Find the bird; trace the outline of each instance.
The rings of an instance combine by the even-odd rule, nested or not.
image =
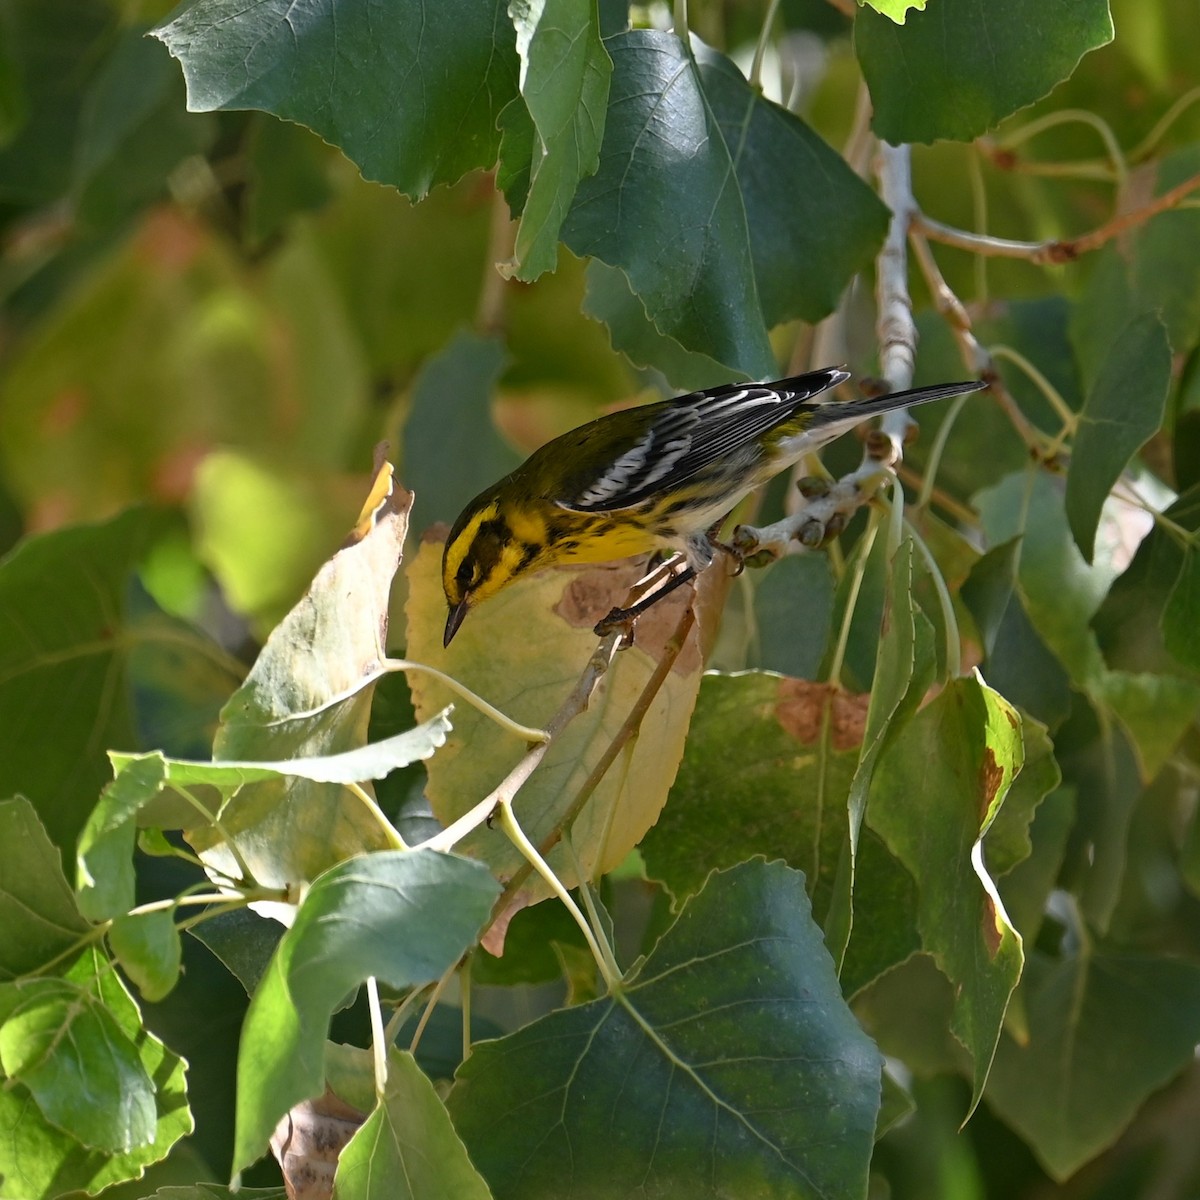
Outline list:
[[[851,378],[842,367],[830,367],[770,382],[731,383],[603,415],[546,443],[514,470],[470,501],[453,525],[443,551],[442,580],[448,611],[443,644],[448,647],[470,610],[518,580],[555,565],[605,562],[666,549],[682,554],[683,569],[646,601],[646,605],[705,569],[724,546],[716,538],[722,520],[750,491],[859,423],[886,411],[978,390],[987,384],[977,381],[947,383],[858,400],[836,401],[824,394]],[[634,617],[641,605],[609,616]]]

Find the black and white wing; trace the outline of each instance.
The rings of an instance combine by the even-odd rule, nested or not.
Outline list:
[[[613,511],[636,506],[662,492],[673,490],[710,465],[737,454],[744,447],[756,446],[764,433],[788,420],[818,395],[850,377],[843,369],[829,368],[769,383],[731,384],[696,392],[649,407],[656,411],[639,440],[616,453],[602,473],[579,487],[575,500],[558,500],[561,507],[580,512]]]

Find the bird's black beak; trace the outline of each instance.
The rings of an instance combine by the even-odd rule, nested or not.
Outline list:
[[[468,599],[464,597],[457,606],[450,610],[445,628],[444,639],[444,647],[448,647],[452,639],[461,625],[469,609]]]

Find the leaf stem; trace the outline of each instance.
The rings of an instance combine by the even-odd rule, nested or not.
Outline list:
[[[172,788],[190,804],[218,834],[229,851],[241,873],[240,883],[246,887],[253,887],[256,882],[245,860],[231,835],[221,822],[219,816],[211,812],[185,785],[173,784]]]
[[[952,601],[943,576],[928,546],[913,524],[906,521],[905,526],[921,554],[930,573],[937,596],[945,630],[945,649],[947,677],[951,679],[957,678],[962,674],[961,655],[961,639]]]
[[[419,1020],[409,1047],[410,1052],[415,1056],[418,1047],[428,1022],[444,991],[453,977],[457,967],[456,962],[448,968],[437,981],[430,994],[424,1010]]]
[[[501,827],[523,856],[564,905],[581,930],[610,993],[619,987],[621,975],[611,951],[606,942],[602,945],[593,932],[587,919],[557,876],[525,834],[515,815],[511,802],[500,804],[499,812]]]
[[[914,507],[918,512],[928,508],[934,489],[936,477],[945,448],[955,423],[971,394],[967,393],[957,397],[952,401],[942,422],[937,431],[926,463],[924,475]]]
[[[510,718],[451,676],[431,666],[409,660],[388,657],[381,660],[380,667],[384,673],[415,671],[425,673],[435,678],[501,727],[528,742],[546,742],[550,736],[547,730],[525,725]]]
[[[1123,182],[1129,173],[1125,156],[1110,126],[1095,113],[1085,109],[1069,108],[1055,111],[1033,120],[1000,139],[999,144],[1003,149],[1011,150],[1043,132],[1059,125],[1071,123],[1085,124],[1094,129],[1099,135],[1104,144],[1118,182]]]
[[[385,1095],[387,1079],[387,1053],[388,1043],[385,1039],[385,1031],[382,1016],[382,1010],[376,977],[370,975],[366,981],[366,988],[369,1014],[372,1033],[372,1050],[376,1099],[382,1101]]]
[[[761,75],[763,63],[780,2],[780,0],[769,0],[768,7],[757,42],[749,76],[749,84],[757,92],[762,93]]]
[[[377,802],[360,783],[349,783],[344,785],[350,793],[357,797],[378,824],[391,850],[405,850],[409,848],[391,822],[380,808]]]
[[[841,675],[854,613],[865,574],[867,562],[878,530],[880,516],[878,508],[871,508],[868,518],[868,525],[860,543],[860,552],[854,564],[844,613],[828,677],[831,684],[841,687]]]
[[[997,358],[1011,362],[1022,370],[1040,390],[1056,412],[1069,434],[1074,434],[1078,424],[1078,415],[1066,403],[1062,396],[1041,371],[1021,353],[1003,343],[989,347],[989,353],[993,359]]]

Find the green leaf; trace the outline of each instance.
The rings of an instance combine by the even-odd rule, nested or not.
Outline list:
[[[1022,936],[1025,945],[1034,945],[1043,921],[1046,902],[1057,884],[1076,816],[1075,788],[1063,786],[1050,793],[1037,808],[1029,832],[1031,853],[999,880],[1000,890],[1012,923]]]
[[[275,920],[262,916],[248,909],[238,909],[214,917],[189,930],[190,934],[205,944],[240,982],[249,996],[256,989],[271,960],[284,933],[284,928]]]
[[[734,163],[706,97],[697,64],[675,34],[635,29],[605,41],[614,65],[599,172],[582,182],[562,231],[563,240],[577,256],[593,256],[624,271],[654,326],[690,351],[702,351],[728,367],[757,378],[770,373],[774,363],[756,287],[746,211],[738,189],[729,185]]]
[[[1054,1179],[1062,1181],[1117,1138],[1145,1099],[1192,1061],[1195,1043],[1200,1039],[1200,968],[1191,963],[1163,957],[1098,953],[1053,964],[1031,963],[1026,992],[1029,1041],[1020,1047],[1006,1036],[998,1051],[987,1093],[990,1106],[1022,1136]]]
[[[295,1103],[322,1092],[324,1049],[329,1017],[347,994],[371,975],[394,989],[424,983],[441,975],[475,941],[500,887],[481,864],[429,851],[372,853],[342,864],[323,874],[313,884],[253,998],[243,1027],[238,1067],[238,1099],[234,1170],[240,1170],[262,1155],[275,1124]]]
[[[126,1153],[151,1143],[155,1129],[154,1086],[135,1048],[105,1006],[84,989],[57,979],[35,979],[24,983],[0,985],[0,1013],[5,1014],[0,1030],[0,1066],[7,1077],[27,1086],[45,1119],[83,1144],[109,1153]]]
[[[648,317],[645,307],[631,289],[629,277],[620,269],[593,258],[586,267],[586,291],[582,307],[585,315],[607,326],[613,349],[621,351],[635,366],[656,370],[673,386],[682,391],[696,390],[730,380],[731,373],[748,379],[746,372],[736,372],[704,353],[687,350],[676,339],[661,332]]]
[[[81,917],[62,870],[61,859],[29,801],[19,797],[0,802],[0,982],[36,972],[80,942],[92,927]]]
[[[1001,10],[967,0],[939,0],[930,9],[913,14],[902,26],[869,8],[860,12],[855,22],[855,48],[874,106],[873,128],[879,136],[894,144],[952,139],[965,142],[980,136],[1006,117],[1047,94],[1058,83],[1072,74],[1082,55],[1113,40],[1113,26],[1106,0],[1064,0],[1050,8],[1037,0],[1013,0]]]
[[[828,558],[825,554],[797,554],[785,556],[760,574],[753,592],[755,645],[748,654],[748,666],[802,679],[816,679],[826,651],[832,624],[834,581]]]
[[[903,25],[908,11],[923,11],[928,0],[860,0],[860,4],[865,7],[869,7],[879,13],[886,16],[897,24]]]
[[[1066,782],[1074,787],[1079,800],[1073,843],[1085,847],[1086,860],[1078,866],[1079,877],[1072,882],[1088,922],[1102,933],[1106,932],[1118,901],[1126,869],[1129,827],[1143,789],[1135,747],[1121,722],[1100,709],[1077,700],[1069,721],[1056,733],[1056,752]]]
[[[867,816],[870,823],[915,878],[918,889],[918,921],[923,945],[954,986],[956,994],[952,1030],[972,1056],[974,1106],[982,1093],[1010,995],[1021,973],[1022,955],[1020,940],[1008,921],[977,845],[991,826],[1024,762],[1019,714],[1005,701],[973,677],[952,680],[908,725],[903,736],[886,749],[879,764]],[[919,813],[913,810],[915,797],[922,797]]]
[[[1098,383],[1111,347],[1130,321],[1154,312],[1165,325],[1172,350],[1178,355],[1188,354],[1200,340],[1200,214],[1187,206],[1158,214],[1109,243],[1095,256],[1083,290],[1073,308],[1070,333],[1079,369],[1089,388]],[[1135,169],[1125,185],[1131,204],[1139,207],[1200,172],[1200,144],[1194,143]]]
[[[1163,643],[1167,651],[1179,662],[1195,671],[1200,671],[1200,620],[1196,619],[1200,611],[1200,551],[1190,545],[1185,551],[1177,580],[1172,587],[1162,612],[1162,625]]]
[[[1065,503],[1072,534],[1085,559],[1090,563],[1102,506],[1132,457],[1161,426],[1171,379],[1171,351],[1164,328],[1157,316],[1151,312],[1132,321],[1113,341],[1080,413],[1068,471]]]
[[[0,1127],[4,1132],[4,1172],[0,1179],[0,1200],[51,1200],[79,1188],[94,1192],[123,1180],[139,1178],[147,1166],[163,1159],[173,1145],[193,1129],[185,1088],[185,1064],[142,1026],[140,1013],[108,961],[94,949],[83,955],[65,976],[65,983],[85,990],[91,996],[90,1005],[102,1005],[107,1017],[101,1018],[109,1031],[114,1020],[123,1038],[134,1046],[143,1074],[153,1082],[154,1123],[151,1142],[124,1153],[107,1154],[83,1147],[75,1135],[51,1124],[34,1103],[28,1090],[18,1083],[0,1089]],[[93,1106],[109,1104],[115,1112],[125,1102],[119,1097],[97,1095],[90,1082],[78,1089],[77,1104]],[[101,1120],[99,1114],[83,1120]]]
[[[959,593],[972,615],[981,638],[985,657],[990,657],[994,651],[1003,620],[1013,598],[1022,539],[1015,537],[988,550],[972,568]]]
[[[69,187],[80,112],[96,48],[111,36],[116,14],[100,5],[82,8],[73,0],[47,0],[43,2],[5,5],[3,38],[5,50],[24,92],[16,117],[18,123],[0,150],[0,196],[6,201],[37,206],[47,204],[63,196]]]
[[[613,996],[542,1018],[499,1041],[478,1045],[459,1071],[447,1105],[470,1154],[500,1200],[579,1195],[624,1198],[650,1186],[677,1195],[812,1195],[846,1197],[864,1194],[880,1096],[880,1058],[845,1006],[818,928],[811,919],[802,877],[782,864],[756,861],[713,875],[629,981]],[[637,1087],[630,1087],[630,1064],[636,1064]]]
[[[829,907],[834,878],[847,834],[846,799],[858,763],[867,699],[826,685],[755,672],[730,675],[706,674],[703,678],[682,761],[664,811],[640,845],[648,875],[665,883],[677,900],[699,891],[711,870],[732,867],[757,853],[781,859],[804,871],[818,921]]]
[[[518,54],[521,59],[521,91],[536,133],[530,149],[530,180],[515,241],[514,274],[526,282],[557,266],[559,233],[580,179],[595,172],[598,165],[613,64],[602,44],[595,0],[510,0],[509,11],[516,28]]]
[[[123,221],[165,192],[168,175],[186,158],[206,152],[217,131],[213,118],[185,112],[183,89],[176,68],[161,46],[146,38],[142,28],[124,29],[116,45],[103,57],[102,65],[83,96],[70,190],[79,220],[101,230]]]
[[[764,329],[799,316],[814,322],[831,311],[853,274],[870,262],[885,234],[887,213],[876,197],[832,150],[793,114],[763,98],[726,57],[695,41],[692,53],[672,34],[637,29],[607,40],[614,66],[610,107],[598,174],[582,183],[564,229],[564,240],[576,254],[593,256],[622,271],[658,337],[639,327],[638,315],[615,282],[593,292],[589,310],[614,323],[614,345],[663,370],[676,383],[690,385],[705,365],[680,356],[702,354],[743,375],[757,377],[774,367]]]
[[[1140,544],[1131,564],[1112,586],[1092,621],[1107,661],[1114,667],[1131,671],[1152,671],[1162,675],[1187,673],[1188,663],[1166,645],[1166,607],[1187,566],[1187,553],[1172,534],[1156,525]],[[1172,523],[1193,534],[1200,528],[1200,484],[1191,487],[1163,511]],[[1172,617],[1172,645],[1186,655],[1186,639],[1195,622],[1188,622],[1186,610],[1181,606]],[[1176,615],[1184,621],[1176,624]]]
[[[831,912],[825,924],[828,944],[840,970],[852,931],[855,879],[860,836],[873,774],[884,747],[905,728],[933,681],[936,666],[932,629],[913,596],[914,541],[905,538],[894,554],[875,674],[871,689],[862,750],[848,793],[848,839],[842,854]]]
[[[767,328],[798,318],[814,323],[832,312],[853,276],[872,263],[886,236],[889,213],[878,197],[828,145],[795,114],[771,102],[749,84],[730,59],[697,41],[694,50],[703,97],[716,119],[729,152],[745,212],[758,295]]]
[[[440,1200],[451,1196],[458,1200],[491,1200],[489,1188],[472,1164],[433,1085],[409,1054],[394,1049],[389,1053],[387,1085],[382,1099],[339,1156],[334,1186],[340,1200]]]
[[[1041,803],[1061,783],[1061,772],[1054,756],[1054,746],[1044,725],[1026,714],[1022,714],[1020,722],[1022,745],[1022,766],[984,840],[985,859],[989,872],[995,877],[1005,876],[1028,857],[1032,850],[1030,826]]]
[[[163,617],[128,622],[125,599],[130,577],[153,544],[174,527],[177,517],[163,511],[133,510],[103,524],[73,527],[27,539],[0,563],[0,725],[5,731],[5,752],[0,757],[0,795],[22,792],[34,804],[52,840],[68,857],[74,852],[76,839],[109,775],[103,752],[106,746],[135,744],[136,738],[123,680],[131,648],[142,640],[164,635],[177,636],[189,659],[204,657],[208,646],[202,637]],[[54,753],[46,753],[45,730],[54,730]]]
[[[109,944],[121,967],[137,986],[145,999],[151,1002],[161,1000],[172,991],[179,978],[182,950],[173,910],[162,910],[116,917],[109,932]]]
[[[217,1184],[200,1183],[188,1186],[166,1186],[160,1188],[150,1195],[143,1197],[142,1200],[288,1200],[286,1188],[249,1188],[239,1187],[236,1192]]]
[[[103,920],[128,911],[134,906],[136,885],[133,862],[136,833],[134,818],[138,810],[162,788],[167,773],[165,756],[151,752],[130,762],[106,786],[79,836],[76,865],[78,900],[81,911],[93,920]]]
[[[516,91],[517,67],[513,29],[501,0],[481,5],[426,5],[417,0],[400,0],[383,8],[363,0],[298,9],[286,0],[266,0],[248,7],[230,0],[200,0],[154,32],[180,62],[188,85],[189,110],[260,109],[305,125],[342,150],[369,179],[391,184],[418,201],[436,184],[453,182],[469,170],[493,164],[498,146],[497,116]]]
[[[491,397],[507,356],[503,340],[462,330],[435,356],[424,364],[413,386],[411,407],[404,431],[403,475],[415,496],[417,530],[424,529],[438,521],[453,522],[472,497],[519,465],[520,457],[497,433],[491,410]]]

